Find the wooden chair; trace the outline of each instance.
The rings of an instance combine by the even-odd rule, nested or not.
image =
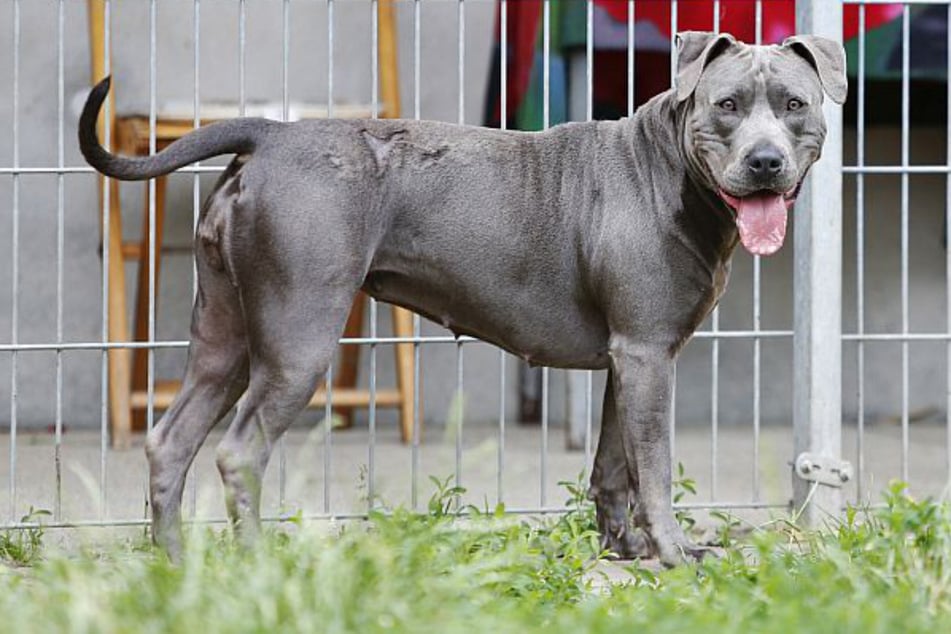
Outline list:
[[[125,342],[129,340],[125,271],[125,262],[137,263],[134,319],[134,341],[146,341],[148,337],[149,271],[151,261],[148,221],[144,222],[141,240],[124,241],[122,231],[122,213],[118,180],[109,179],[109,201],[108,320],[108,338],[110,342]],[[143,431],[148,403],[147,349],[119,348],[108,350],[108,382],[111,438],[114,448],[129,447],[133,431]],[[381,117],[396,118],[400,116],[395,19],[392,0],[378,0]],[[376,406],[399,409],[403,442],[412,438],[414,420],[413,401],[414,363],[413,344],[395,344],[397,384],[395,388],[377,388]],[[124,116],[115,114],[116,81],[109,96],[109,119],[104,112],[99,121],[100,137],[109,125],[113,151],[128,155],[149,155],[149,119],[145,116]],[[359,359],[359,345],[342,346],[339,364],[334,373],[333,402],[337,413],[349,424],[354,408],[369,407],[370,392],[356,387]],[[105,0],[87,0],[89,21],[92,85],[105,77]],[[157,114],[155,130],[156,144],[159,150],[194,129],[192,116]],[[155,276],[157,289],[161,262],[167,177],[155,178]],[[167,409],[179,388],[179,381],[155,381],[153,401],[155,409]],[[361,293],[356,299],[345,329],[345,337],[361,336],[366,297]],[[412,313],[394,306],[392,317],[394,336],[412,337]],[[335,108],[337,116],[370,117],[370,108]],[[310,407],[322,407],[325,403],[325,391],[322,386],[310,400]],[[148,191],[146,187],[144,217],[148,219]],[[325,108],[307,108],[307,112],[327,112]],[[202,119],[202,126],[215,119]]]

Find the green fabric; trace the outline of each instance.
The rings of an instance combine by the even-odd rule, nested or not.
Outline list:
[[[555,3],[562,6],[560,24],[560,46],[565,49],[573,47],[586,47],[586,29],[587,23],[586,2],[578,0],[563,0]]]
[[[865,41],[865,69],[866,77],[881,79],[901,79],[901,68],[889,70],[887,66],[890,52],[895,45],[900,47],[901,37],[901,20],[894,20],[876,28],[866,32]],[[845,43],[848,76],[858,77],[859,38],[855,37]],[[912,68],[912,76],[917,75]]]
[[[550,4],[550,67],[549,124],[554,125],[567,120],[567,80],[564,59],[561,53],[564,45],[563,37],[566,30],[566,19],[573,23],[578,8],[582,9],[582,35],[584,31],[584,4],[575,0],[553,0]],[[535,55],[527,92],[523,101],[516,111],[516,124],[519,129],[536,131],[544,128],[544,75],[543,71],[544,39],[544,7],[539,7],[540,12],[535,47]]]
[[[940,43],[946,34],[943,15],[935,16],[934,7],[924,6],[911,7],[909,18],[913,43],[915,37],[926,33],[926,42],[919,42],[910,63],[909,78],[944,81],[947,77],[947,70],[944,58],[946,53]],[[866,32],[865,43],[865,74],[868,79],[901,81],[902,18],[899,17]],[[850,77],[858,77],[858,57],[859,37],[854,37],[845,42],[847,58],[847,71]],[[928,46],[941,48],[942,56],[924,59],[922,55],[928,55]],[[938,53],[940,49],[934,49],[932,53]]]

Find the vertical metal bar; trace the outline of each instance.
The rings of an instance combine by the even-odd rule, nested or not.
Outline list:
[[[282,97],[281,120],[286,123],[289,118],[289,13],[290,7],[289,0],[282,0],[282,56],[281,69]],[[283,513],[285,509],[286,501],[287,473],[287,459],[286,434],[282,434],[278,442],[279,490],[279,507]]]
[[[711,359],[711,500],[717,500],[717,475],[718,437],[719,427],[719,338],[714,335],[712,340]],[[719,330],[719,306],[712,311],[711,324],[711,331],[716,334]]]
[[[500,349],[499,354],[499,395],[499,415],[497,461],[497,499],[499,504],[504,504],[504,476],[505,437],[506,377],[506,360],[504,350]],[[500,0],[500,122],[500,128],[504,131],[507,127],[507,94],[508,64],[508,5],[507,0]]]
[[[193,128],[197,129],[201,125],[200,108],[200,0],[194,0],[193,7],[193,39],[194,43],[193,54]],[[197,229],[201,206],[200,193],[200,174],[196,172],[192,178],[192,190],[193,208],[192,212],[193,228],[193,235]],[[192,268],[192,287],[193,297],[197,297],[198,284],[197,273],[197,263],[193,261]],[[196,162],[195,167],[199,166],[201,162]]]
[[[155,266],[157,259],[155,251],[156,207],[156,183],[154,179],[150,179],[147,184],[148,190],[148,212],[147,217],[148,239],[148,295],[147,318],[147,398],[146,421],[147,430],[151,431],[154,425],[154,398],[155,314]],[[149,9],[149,153],[153,156],[156,152],[156,86],[157,64],[156,0],[150,0]],[[148,485],[144,487],[147,505]]]
[[[856,329],[861,338],[865,331],[864,308],[864,246],[865,224],[865,202],[864,175],[860,169],[856,176]],[[857,163],[860,167],[865,166],[865,116],[866,42],[866,5],[859,5],[857,117],[856,147]],[[860,338],[856,341],[857,389],[857,466],[856,502],[860,504],[863,497],[864,477],[864,465],[865,399],[864,394],[865,342]]]
[[[543,129],[548,129],[550,125],[550,101],[551,13],[551,7],[550,0],[545,0],[543,8]],[[542,435],[540,453],[540,507],[545,508],[545,486],[547,478],[548,421],[549,368],[543,366],[542,373],[542,390],[541,417]]]
[[[763,11],[762,0],[755,0],[755,11],[754,15],[755,25],[755,45],[762,45],[763,17]]]
[[[239,70],[239,116],[245,116],[246,110],[246,0],[239,0]]]
[[[586,121],[593,121],[593,77],[594,59],[593,2],[589,0],[586,5],[586,111]]]
[[[594,2],[589,0],[586,6],[586,118],[589,122],[593,120],[594,58],[594,37],[593,16]],[[594,373],[590,370],[585,370],[585,420],[584,443],[584,478],[590,473],[592,458],[591,452],[592,418],[592,377]]]
[[[332,402],[333,390],[333,361],[331,361],[326,374],[325,383],[324,436],[323,467],[323,480],[324,514],[330,514],[331,508],[331,482],[333,447],[333,406]]]
[[[147,430],[151,431],[154,425],[155,346],[155,331],[156,285],[155,266],[157,261],[155,233],[156,229],[156,182],[151,178],[148,182],[148,235],[149,255],[147,335],[148,342],[147,355],[147,413],[146,418]],[[156,0],[150,0],[149,11],[149,155],[156,154],[156,103],[157,65]]]
[[[378,335],[377,325],[378,321],[377,302],[371,298],[369,303],[370,309],[370,336],[371,340],[369,358],[369,391],[370,401],[368,409],[368,511],[373,509],[375,497],[375,480],[376,418],[377,378],[377,345],[375,341]]]
[[[414,119],[419,120],[421,117],[421,100],[420,96],[421,76],[421,0],[414,0]]]
[[[332,402],[333,386],[333,361],[332,359],[326,375],[325,426],[324,461],[325,513],[329,513],[330,505],[330,484],[333,449],[332,437],[333,433],[333,406]],[[333,117],[334,88],[333,83],[334,53],[333,0],[327,0],[327,52],[328,56],[327,69],[327,115],[329,119]]]
[[[414,510],[418,509],[418,490],[420,459],[420,369],[421,352],[418,338],[421,332],[421,323],[419,315],[413,313],[413,329],[414,341],[413,345],[414,359],[413,408],[414,415],[413,426],[412,451],[411,488],[411,505]],[[421,77],[421,23],[420,0],[414,0],[413,65],[414,85],[413,104],[414,119],[418,121],[421,117],[420,105],[421,101],[420,91]]]
[[[542,368],[542,376],[541,429],[542,433],[541,437],[540,460],[540,495],[539,499],[540,507],[544,508],[546,504],[547,465],[549,438],[549,392],[550,370],[547,366]]]
[[[370,398],[368,418],[369,440],[368,472],[369,477],[368,488],[368,509],[373,510],[375,495],[375,454],[376,432],[377,356],[377,347],[375,341],[370,346],[370,373],[369,390]],[[378,112],[379,60],[378,56],[379,40],[379,30],[377,6],[377,0],[372,0],[371,5],[371,117],[377,119]],[[372,341],[378,337],[378,307],[375,298],[370,298],[370,334]]]
[[[585,456],[585,475],[592,473],[593,461],[592,447],[593,435],[593,370],[587,370],[585,380],[586,415],[585,424],[585,444],[584,448]]]
[[[378,0],[371,0],[371,118],[376,119],[379,117],[379,29]]]
[[[676,459],[676,423],[677,419],[676,414],[677,392],[677,379],[676,364],[674,365],[672,386],[670,398],[670,431],[669,435],[670,439],[670,458],[672,464]]]
[[[458,50],[458,124],[465,124],[465,83],[464,79],[465,73],[465,7],[464,0],[457,0]]]
[[[103,177],[100,182],[103,189],[102,196],[102,255],[101,340],[104,344],[108,341],[109,325],[109,300],[110,290],[109,267],[111,257],[121,257],[121,254],[112,254],[110,249],[111,217],[110,182]],[[104,347],[101,352],[100,417],[99,510],[99,521],[105,518],[107,502],[106,471],[107,466],[108,422],[108,392],[109,384],[108,361],[108,349]],[[104,25],[103,68],[107,77],[111,72],[111,0],[105,0],[103,17]],[[111,149],[111,126],[105,124],[103,132],[104,138],[103,144],[106,149]],[[111,100],[106,99],[104,103],[104,121],[111,121]]]
[[[718,483],[717,476],[717,467],[719,424],[719,377],[720,355],[720,340],[717,334],[719,330],[719,304],[712,310],[711,321],[711,330],[713,334],[711,345],[711,462],[710,495],[712,500],[716,500]],[[712,26],[713,32],[719,34],[720,30],[720,0],[714,0],[713,7]]]
[[[19,342],[19,185],[19,174],[14,171],[12,185],[12,218],[11,237],[12,241],[11,294],[11,343],[15,345]],[[13,7],[13,80],[12,103],[12,159],[14,170],[19,167],[19,118],[20,40],[20,0],[14,0]],[[18,352],[14,349],[11,353],[11,390],[10,457],[9,492],[10,498],[10,522],[16,522],[16,474],[18,415],[18,385],[17,381],[18,367]]]
[[[909,176],[907,169],[909,162],[909,142],[910,138],[909,121],[910,85],[910,6],[905,4],[902,13],[902,67],[901,90],[901,166],[904,170],[901,174],[901,254],[900,258],[901,274],[901,311],[902,335],[907,335],[909,331],[909,269],[908,265],[909,229]],[[901,386],[902,390],[901,415],[901,477],[904,482],[908,482],[909,468],[908,460],[909,440],[909,342],[904,339],[901,343]]]
[[[550,124],[550,15],[551,11],[550,0],[544,0],[543,9],[543,129],[547,129]]]
[[[499,349],[499,400],[497,466],[497,504],[504,504],[504,486],[503,482],[504,466],[505,440],[505,411],[506,401],[505,397],[506,385],[506,362],[504,350]]]
[[[193,5],[193,122],[193,128],[197,129],[201,124],[200,115],[200,0],[194,0]],[[200,174],[196,172],[192,176],[192,236],[196,233],[200,214],[201,205],[200,196]],[[197,512],[198,490],[198,481],[197,466],[193,463],[188,472],[189,483],[189,515],[194,518]],[[197,269],[197,263],[193,258],[192,265],[192,290],[193,302],[197,297],[198,286]],[[195,167],[199,166],[201,162],[196,162]]]
[[[414,342],[413,346],[414,360],[413,373],[414,377],[413,390],[413,419],[411,469],[411,505],[415,511],[418,507],[418,484],[420,463],[421,423],[420,400],[420,385],[421,375],[420,370],[421,352],[418,340],[421,332],[421,321],[419,315],[413,313],[413,332]]]
[[[946,283],[947,288],[946,294],[947,310],[946,308],[947,331],[951,333],[951,171],[946,178],[946,218],[945,222]],[[946,433],[946,462],[947,476],[946,487],[951,487],[951,341],[948,341],[946,351],[948,362],[947,370]],[[946,151],[946,161],[951,166],[951,81],[947,83],[946,121],[947,128]],[[948,57],[946,63],[951,75],[951,27],[947,32]],[[951,25],[951,5],[948,5],[948,24]]]
[[[627,116],[632,118],[635,108],[635,4],[634,0],[628,0],[627,27]]]
[[[678,5],[677,0],[671,0],[670,26],[671,30],[670,47],[670,87],[676,87],[677,52],[676,39],[675,36],[678,30]],[[676,448],[676,394],[677,390],[676,369],[675,363],[674,374],[670,398],[670,418],[669,439],[670,457],[672,463],[675,460]]]
[[[670,87],[675,86],[676,81],[677,59],[677,50],[674,36],[678,30],[678,0],[671,0],[670,9],[670,23],[672,35],[670,45]]]
[[[456,344],[456,387],[455,396],[457,409],[455,413],[456,417],[455,444],[455,485],[462,487],[462,460],[463,438],[464,414],[464,349],[461,342]]]
[[[63,315],[65,220],[64,209],[65,205],[64,182],[64,175],[61,171],[57,176],[57,227],[56,250],[56,342],[63,343]],[[56,350],[56,384],[54,457],[55,469],[55,486],[54,519],[58,521],[62,520],[62,458],[63,392],[63,358],[61,350]],[[57,165],[61,170],[65,164],[64,119],[65,110],[64,61],[64,25],[65,21],[64,0],[59,0],[57,7],[57,119],[58,123],[57,146]]]
[[[752,477],[752,498],[755,503],[760,499],[759,455],[760,439],[761,393],[761,338],[755,334],[753,341],[753,454]],[[757,334],[761,329],[761,257],[754,254],[753,261],[753,329]],[[756,0],[755,7],[755,45],[762,45],[763,18],[762,13],[762,0]]]
[[[842,247],[841,201],[842,171],[842,110],[828,101],[823,106],[827,124],[827,132],[822,159],[813,167],[798,199],[796,214],[794,245],[794,292],[797,299],[794,309],[794,456],[807,451],[838,458],[841,454],[841,295]],[[823,0],[801,0],[796,5],[797,31],[826,37],[842,42],[842,4]],[[793,475],[794,504],[802,509],[801,522],[815,527],[841,508],[841,491],[837,488],[818,484],[810,494],[811,484]],[[807,497],[812,501],[806,506]]]
[[[458,123],[461,125],[465,123],[465,9],[464,0],[457,0],[457,21],[458,31],[457,35],[458,59]],[[461,487],[461,467],[463,451],[463,445],[462,440],[465,410],[465,398],[463,382],[463,345],[461,341],[457,343],[458,375],[458,387],[457,391],[459,412],[459,418],[456,450],[457,474],[456,485]]]
[[[507,106],[508,54],[508,0],[500,0],[500,128],[504,130],[507,128]]]
[[[334,115],[334,13],[334,0],[327,0],[327,32],[328,38],[327,43],[328,51],[327,90],[328,95],[327,108],[327,117],[331,119]]]

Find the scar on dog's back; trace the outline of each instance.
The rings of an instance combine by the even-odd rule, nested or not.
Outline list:
[[[381,175],[391,167],[403,167],[414,164],[423,167],[436,163],[450,151],[448,145],[442,144],[431,147],[426,146],[414,140],[408,130],[399,128],[395,129],[375,131],[365,128],[360,133],[367,146],[371,151],[375,162],[377,175]]]

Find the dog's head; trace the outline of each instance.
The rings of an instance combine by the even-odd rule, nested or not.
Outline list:
[[[813,36],[788,37],[781,45],[753,46],[738,42],[730,35],[687,31],[677,36],[678,70],[675,93],[679,107],[684,108],[684,149],[695,173],[735,212],[741,242],[752,254],[769,255],[781,248],[785,235],[787,210],[791,207],[809,167],[819,158],[826,130],[822,108],[823,92],[840,105],[848,95],[843,46],[829,39]]]

